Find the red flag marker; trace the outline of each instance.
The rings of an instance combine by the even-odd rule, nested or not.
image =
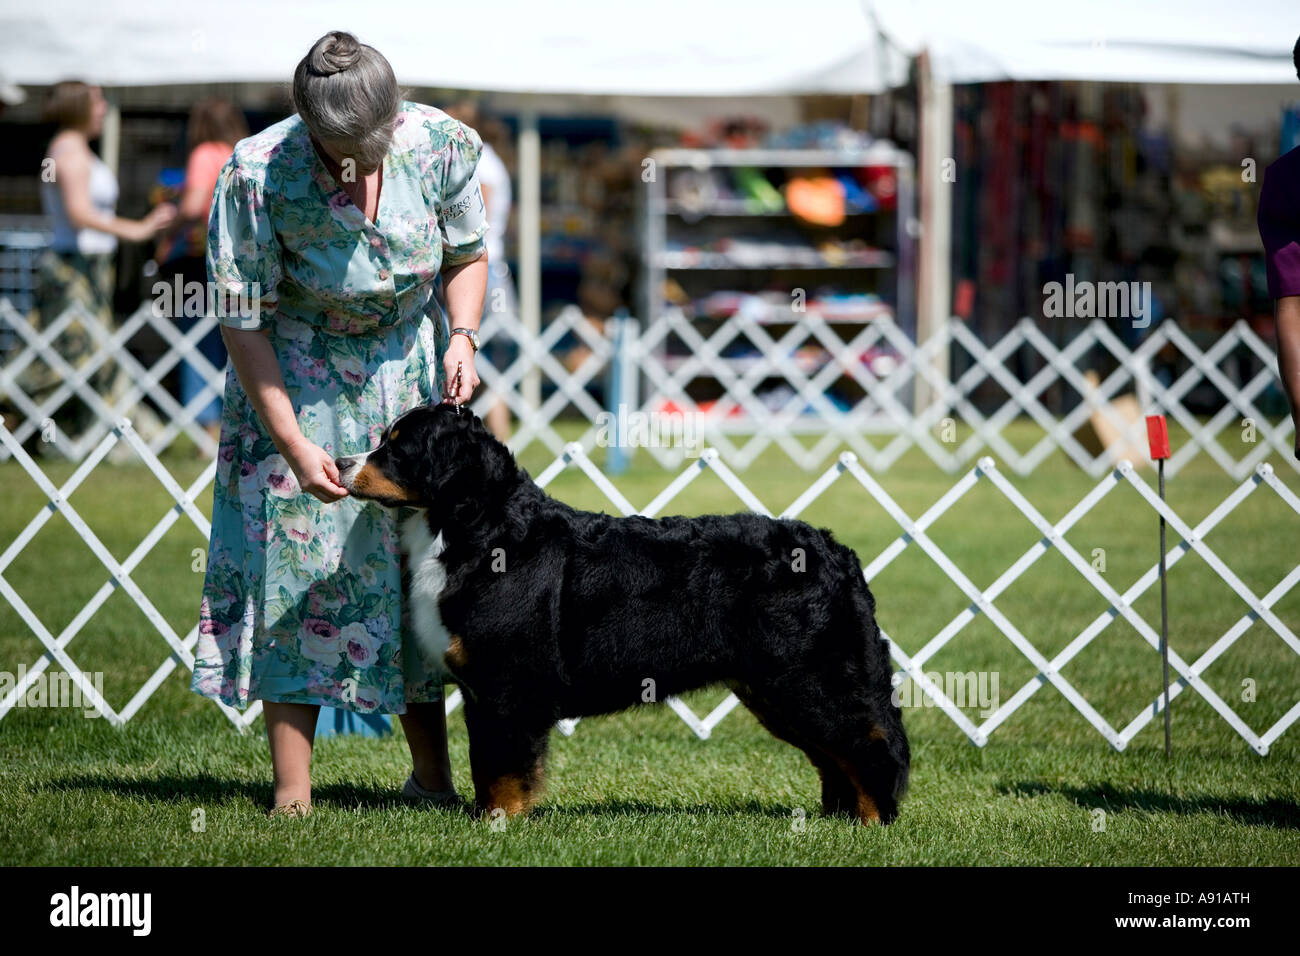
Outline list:
[[[1161,623],[1161,642],[1160,647],[1163,665],[1165,742],[1166,759],[1171,757],[1171,718],[1169,688],[1167,584],[1166,539],[1166,522],[1162,513],[1159,525],[1160,547]],[[1170,446],[1166,419],[1164,415],[1151,415],[1146,417],[1150,453],[1152,460],[1157,462],[1159,497],[1163,503],[1165,497],[1164,460],[1170,457]]]
[[[1151,457],[1153,461],[1167,459],[1170,455],[1170,446],[1166,418],[1162,415],[1151,415],[1146,417],[1147,430]]]

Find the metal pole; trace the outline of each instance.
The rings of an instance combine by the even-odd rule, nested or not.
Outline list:
[[[121,118],[121,109],[115,97],[109,100],[108,107],[100,136],[100,157],[116,178],[120,170]]]
[[[541,266],[540,237],[541,229],[540,198],[541,160],[537,110],[531,105],[519,115],[518,146],[520,198],[519,211],[519,285],[520,319],[527,333],[535,340],[540,333],[541,297]],[[525,375],[521,383],[521,396],[530,410],[536,413],[541,401],[541,377],[535,363]]]
[[[636,322],[627,315],[626,309],[619,308],[607,324],[612,340],[612,355],[606,402],[614,433],[607,451],[606,466],[610,476],[619,476],[626,472],[632,453],[623,443],[627,428],[623,420],[636,409],[637,395],[636,367],[631,360],[631,340],[635,337]]]
[[[1167,586],[1166,577],[1166,520],[1162,512],[1160,519],[1160,575],[1161,597],[1161,650],[1163,666],[1165,747],[1166,759],[1171,758],[1171,717],[1169,687],[1168,628]],[[1157,460],[1159,496],[1163,504],[1165,497],[1164,458]]]
[[[953,184],[944,180],[944,162],[953,156],[953,93],[951,85],[934,75],[928,51],[923,51],[918,58],[921,145],[918,169],[918,190],[920,202],[920,235],[917,271],[916,343],[919,348],[944,329],[951,318],[951,217]],[[920,415],[940,398],[922,375],[917,373],[914,384],[914,414]],[[948,381],[950,374],[950,350],[946,344],[934,354],[932,363],[942,380]],[[900,218],[906,214],[900,202],[897,213]]]

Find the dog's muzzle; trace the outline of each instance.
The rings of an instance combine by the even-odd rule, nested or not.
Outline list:
[[[339,485],[351,491],[353,482],[365,463],[369,453],[359,455],[335,458],[335,464],[339,472]]]

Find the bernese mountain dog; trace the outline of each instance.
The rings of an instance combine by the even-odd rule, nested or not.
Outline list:
[[[416,407],[391,424],[369,453],[337,459],[341,483],[355,497],[410,511],[400,526],[410,574],[408,598],[414,631],[425,652],[439,654],[464,696],[477,810],[525,813],[539,796],[550,729],[558,719],[605,714],[717,683],[728,686],[771,733],[801,749],[820,773],[823,811],[867,822],[891,823],[907,784],[910,756],[899,709],[893,701],[888,646],[875,623],[873,599],[854,551],[806,523],[746,513],[695,517],[620,517],[578,510],[545,494],[472,412],[443,404]]]

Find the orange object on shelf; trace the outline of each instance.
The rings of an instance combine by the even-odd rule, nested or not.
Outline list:
[[[843,186],[832,176],[807,176],[790,178],[785,187],[786,205],[793,215],[814,225],[835,226],[842,224],[845,217],[845,194]]]

